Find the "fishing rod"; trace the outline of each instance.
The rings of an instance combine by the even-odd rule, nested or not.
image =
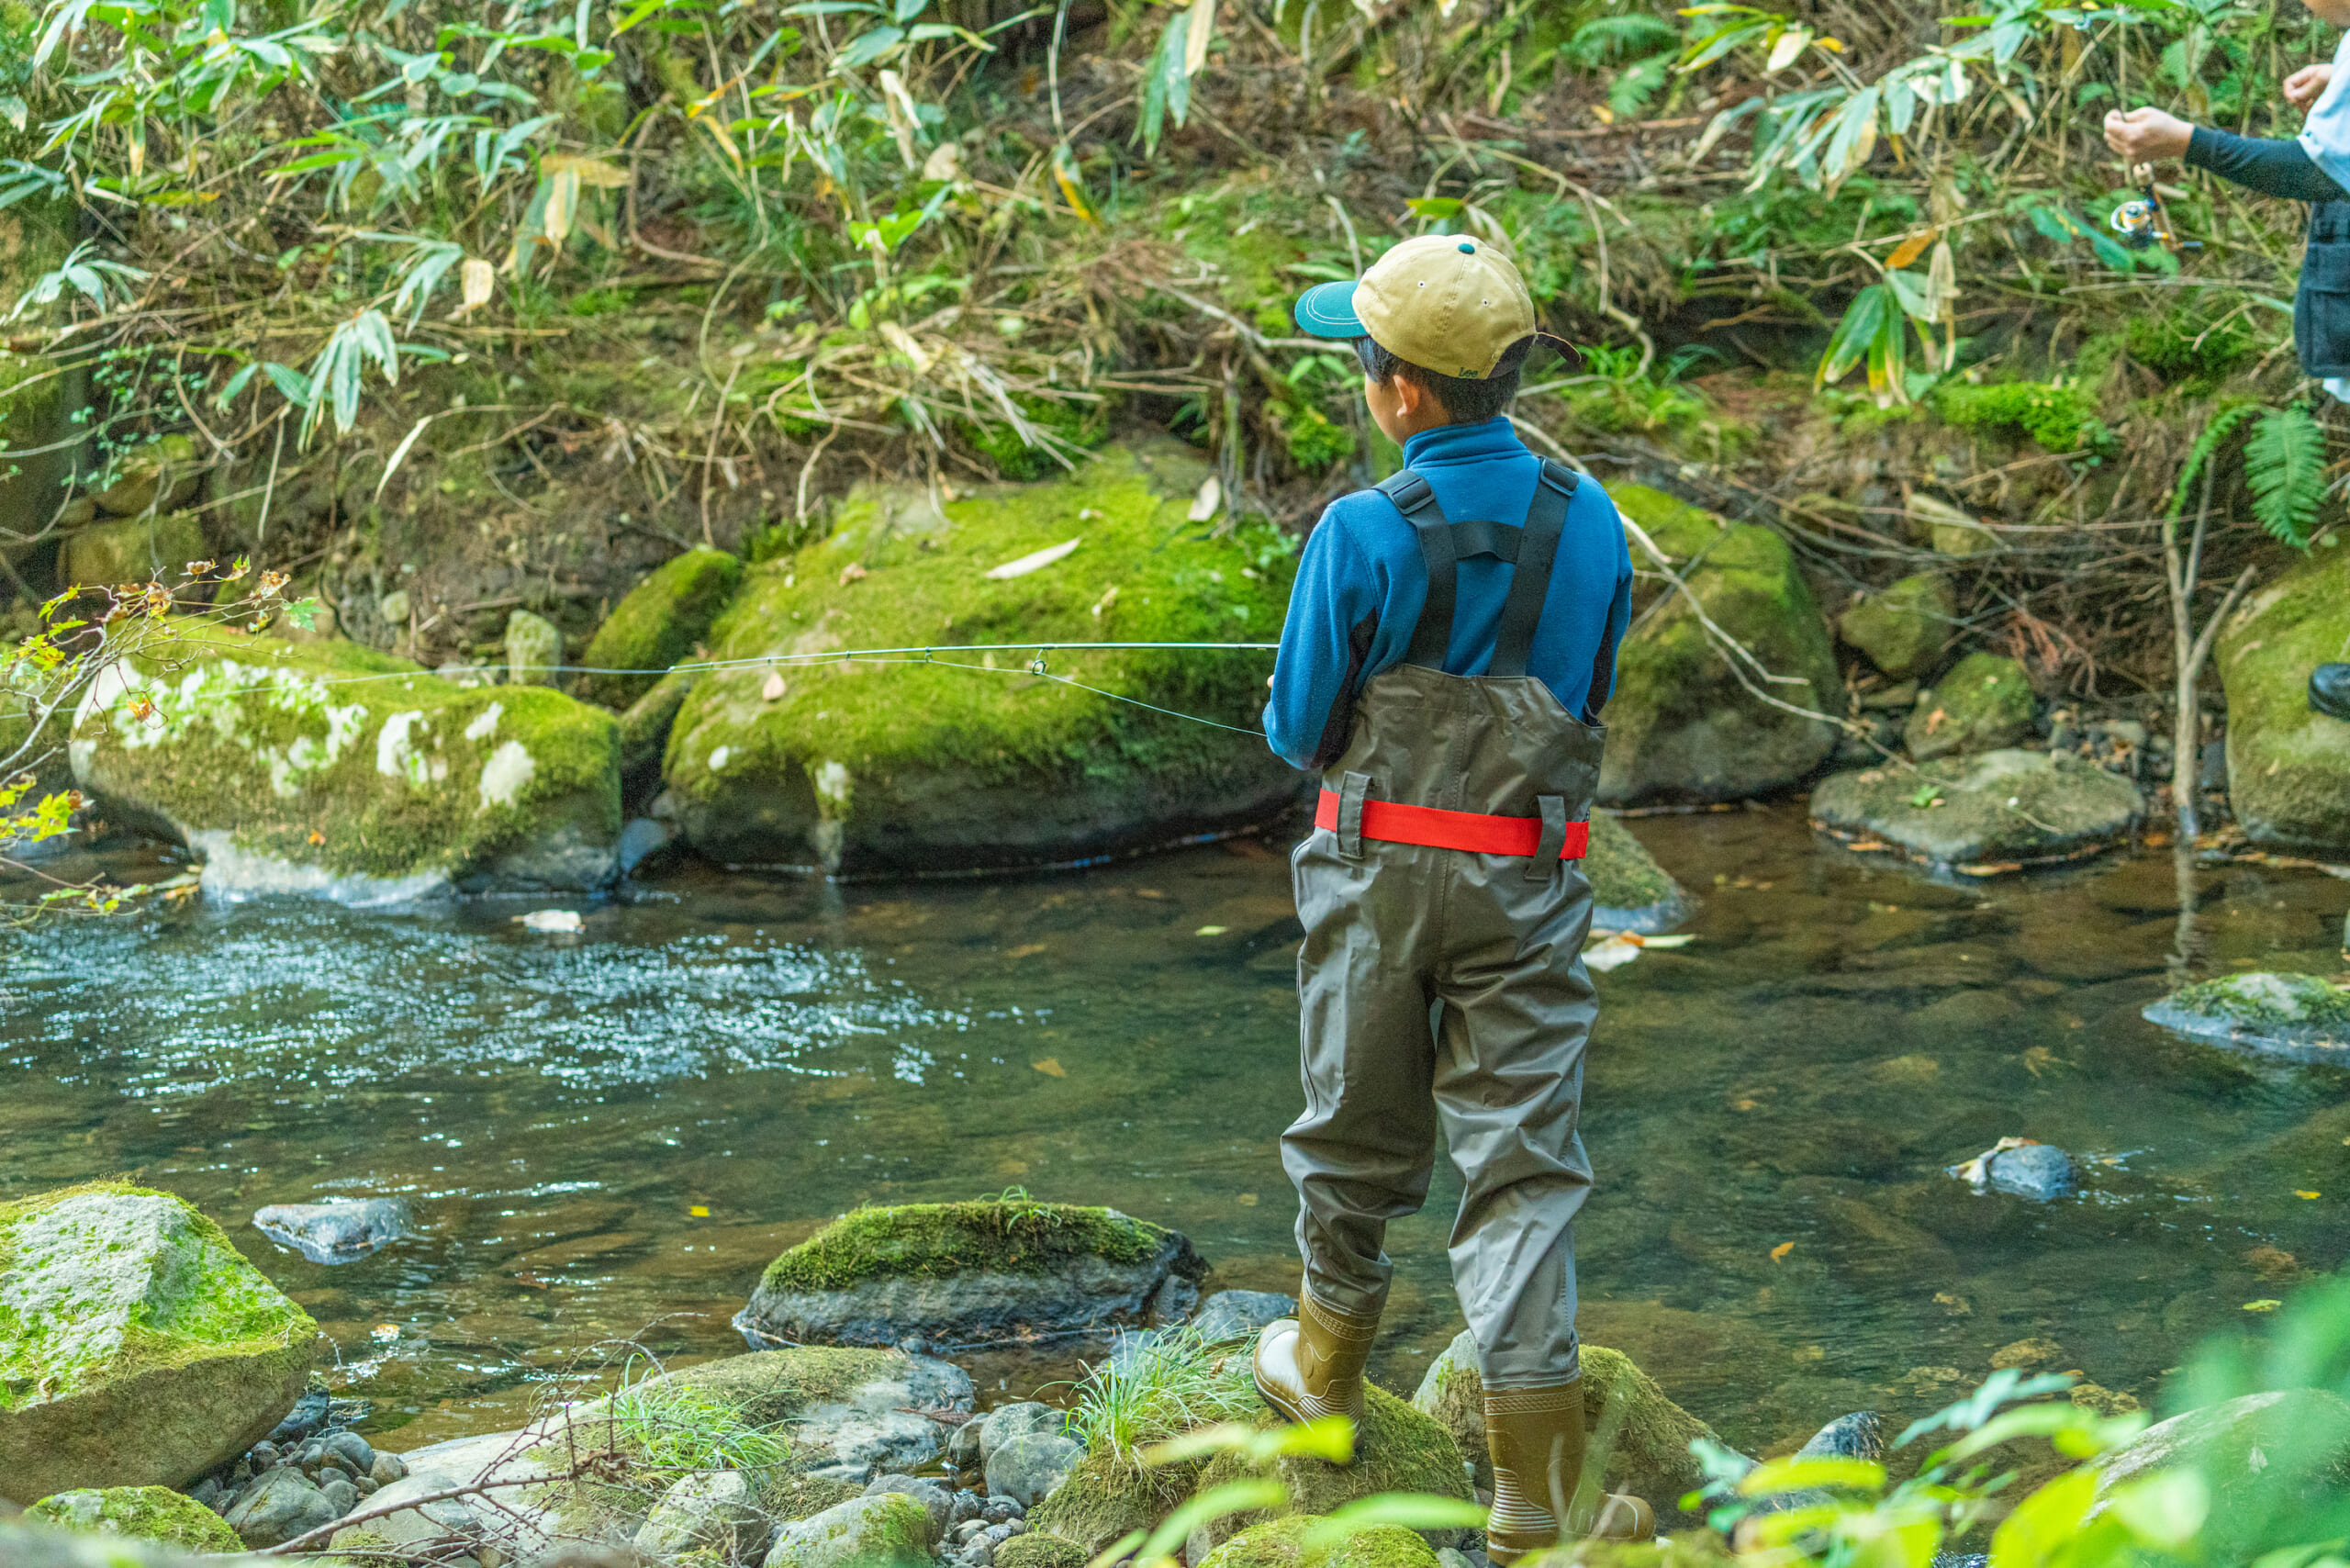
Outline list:
[[[2165,204],[2154,182],[2152,163],[2132,164],[2129,175],[2139,186],[2140,197],[2120,204],[2109,216],[2109,224],[2124,248],[2137,252],[2150,249],[2158,243],[2174,256],[2202,246],[2200,241],[2181,240],[2172,223]]]

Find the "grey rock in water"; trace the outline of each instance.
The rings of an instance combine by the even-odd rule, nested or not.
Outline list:
[[[2073,1162],[2065,1151],[2051,1145],[2034,1144],[2001,1151],[1990,1158],[1986,1167],[1989,1182],[1998,1191],[2044,1203],[2075,1193],[2078,1186]]]
[[[943,1538],[953,1521],[956,1495],[934,1481],[901,1474],[885,1474],[875,1479],[866,1489],[866,1496],[895,1492],[912,1497],[923,1505],[931,1515],[934,1535]]]
[[[979,1460],[983,1466],[998,1450],[1017,1437],[1042,1434],[1062,1433],[1067,1419],[1063,1411],[1039,1402],[1020,1402],[997,1407],[979,1421]]]
[[[294,1407],[268,1435],[264,1441],[279,1449],[297,1443],[312,1436],[324,1427],[331,1413],[331,1399],[324,1389],[308,1389],[297,1398]]]
[[[1277,1293],[1228,1290],[1209,1296],[1192,1323],[1201,1339],[1208,1343],[1221,1343],[1252,1337],[1270,1323],[1294,1316],[1299,1306],[1295,1297]]]
[[[976,1418],[967,1421],[955,1428],[947,1438],[943,1456],[946,1463],[962,1471],[976,1470],[983,1464],[980,1439],[981,1421]]]
[[[1836,774],[1816,787],[1809,806],[1815,825],[1846,839],[1897,848],[1910,857],[1936,867],[2013,868],[2093,854],[2124,840],[2143,813],[2143,798],[2131,781],[2071,757],[2037,751],[2001,749],[1903,768],[1888,767]]]
[[[1018,1503],[1024,1508],[1041,1501],[1061,1484],[1086,1452],[1082,1444],[1065,1435],[1035,1433],[1015,1437],[996,1449],[986,1462],[986,1479],[990,1495]]]
[[[1883,1457],[1886,1442],[1883,1418],[1875,1412],[1863,1410],[1851,1413],[1827,1424],[1800,1448],[1797,1457],[1840,1457],[1874,1460]]]
[[[394,1198],[332,1199],[322,1203],[268,1205],[255,1212],[251,1223],[274,1241],[295,1249],[312,1261],[330,1265],[357,1261],[409,1235],[412,1217],[406,1203]]]
[[[2314,975],[2254,971],[2188,984],[2143,1010],[2145,1019],[2179,1034],[2262,1056],[2306,1063],[2350,1064],[2350,991]],[[2350,924],[2345,924],[2344,940],[2350,943]]]
[[[648,1560],[662,1561],[696,1550],[711,1551],[725,1562],[745,1561],[765,1552],[771,1530],[748,1478],[737,1471],[690,1473],[671,1484],[633,1536],[634,1550]]]
[[[923,1468],[938,1460],[952,1428],[921,1411],[969,1413],[977,1394],[968,1375],[951,1363],[933,1357],[904,1357],[889,1372],[854,1388],[839,1399],[807,1408],[791,1433],[795,1450],[811,1469],[831,1478],[863,1483],[878,1473],[905,1473]]]
[[[252,1487],[241,1494],[224,1518],[249,1548],[271,1548],[332,1521],[347,1510],[340,1509],[296,1467],[281,1466],[267,1471]]]

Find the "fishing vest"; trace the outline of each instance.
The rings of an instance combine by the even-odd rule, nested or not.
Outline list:
[[[2350,202],[2329,201],[2313,204],[2294,312],[2294,345],[2304,374],[2317,379],[2350,375]]]

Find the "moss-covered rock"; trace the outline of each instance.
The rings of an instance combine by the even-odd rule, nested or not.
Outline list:
[[[1605,1455],[1604,1483],[1608,1491],[1637,1496],[1649,1503],[1662,1520],[1674,1518],[1682,1496],[1702,1486],[1705,1479],[1689,1450],[1695,1439],[1720,1441],[1711,1428],[1673,1402],[1639,1367],[1620,1352],[1586,1342],[1580,1348],[1585,1420],[1593,1456]],[[1474,1338],[1464,1329],[1430,1367],[1414,1398],[1414,1406],[1448,1431],[1461,1461],[1475,1467],[1478,1486],[1491,1487],[1492,1471],[1486,1441],[1482,1383]]]
[[[344,641],[294,645],[219,627],[185,627],[95,683],[76,716],[71,750],[74,778],[116,816],[174,833],[205,857],[207,890],[320,893],[358,902],[416,898],[446,889],[589,889],[608,879],[620,824],[616,724],[610,715],[546,689],[462,689],[413,665]]]
[[[1590,821],[1589,847],[1580,868],[1593,888],[1595,906],[1593,923],[1595,927],[1621,931],[1661,932],[1685,916],[1690,906],[1685,893],[1615,814],[1595,811]]]
[[[121,519],[176,510],[194,501],[204,470],[195,442],[185,434],[167,434],[125,454],[115,464],[112,481],[93,494],[92,499],[98,513]]]
[[[1048,864],[1170,842],[1190,834],[1262,820],[1288,805],[1301,781],[1257,736],[1150,711],[1136,700],[1254,731],[1265,694],[1266,655],[1171,651],[1050,655],[1051,678],[1026,672],[1023,655],[940,655],[945,669],[900,658],[785,666],[778,696],[763,666],[711,673],[687,695],[667,744],[664,774],[688,842],[717,859],[913,873]],[[1034,486],[995,487],[935,509],[923,491],[863,488],[850,498],[830,540],[748,570],[742,590],[710,635],[713,655],[730,660],[856,649],[1050,641],[1269,642],[1278,635],[1288,586],[1286,539],[1245,531],[1223,537],[1185,519],[1203,464],[1176,443],[1129,449],[1113,447],[1070,476]],[[1067,556],[1008,578],[989,572],[1075,539]]]
[[[182,1548],[118,1537],[64,1532],[49,1526],[0,1519],[0,1561],[11,1568],[221,1568],[220,1559],[215,1554],[191,1552]],[[304,1568],[361,1568],[359,1563],[331,1563],[320,1559],[309,1559]]]
[[[1721,801],[1766,794],[1796,784],[1828,757],[1837,740],[1834,725],[1772,708],[1745,689],[1693,611],[1686,597],[1667,587],[1673,599],[1651,612],[1620,649],[1616,687],[1604,716],[1609,732],[1598,794],[1604,804],[1628,804],[1649,800]],[[1763,687],[1785,703],[1818,711],[1841,711],[1841,688],[1830,637],[1813,597],[1786,543],[1765,527],[1732,524],[1646,487],[1621,484],[1609,491],[1623,515],[1639,525],[1673,562],[1710,619],[1749,651],[1771,675],[1796,678],[1799,684]]]
[[[2226,624],[2218,644],[2217,664],[2226,697],[2229,802],[2237,822],[2255,844],[2288,849],[2332,853],[2350,846],[2350,723],[2311,711],[2306,699],[2311,673],[2318,664],[2350,659],[2350,548],[2320,548],[2249,599]]]
[[[1163,1291],[1201,1278],[1206,1268],[1182,1234],[1103,1208],[1014,1201],[986,1200],[957,1204],[901,1205],[855,1210],[774,1260],[735,1324],[754,1345],[781,1341],[888,1345],[912,1334],[968,1344],[1148,1322]]]
[[[1187,1464],[1146,1469],[1105,1444],[1091,1450],[1052,1494],[1025,1516],[1033,1529],[1073,1542],[1090,1558],[1133,1531],[1151,1529],[1192,1494],[1200,1467]]]
[[[744,565],[735,555],[711,548],[694,548],[663,565],[627,595],[599,628],[580,657],[585,669],[574,689],[582,699],[617,709],[626,709],[651,690],[664,670],[690,655],[741,584]],[[596,672],[619,669],[655,671],[645,675],[613,675]]]
[[[244,1550],[241,1540],[218,1515],[186,1495],[158,1485],[77,1489],[50,1495],[28,1509],[28,1519],[78,1532],[108,1534],[157,1541],[202,1552],[233,1553]]]
[[[1277,1474],[1289,1495],[1289,1505],[1281,1510],[1237,1515],[1206,1524],[1190,1537],[1189,1552],[1195,1561],[1254,1525],[1292,1514],[1324,1516],[1348,1503],[1382,1492],[1420,1493],[1473,1500],[1468,1477],[1451,1433],[1426,1414],[1374,1384],[1366,1383],[1366,1409],[1356,1437],[1354,1462],[1343,1465],[1292,1455],[1277,1462]],[[1239,1456],[1223,1455],[1209,1463],[1199,1479],[1200,1491],[1244,1476],[1248,1470]],[[1462,1532],[1449,1529],[1424,1532],[1439,1546],[1468,1539]],[[1258,1424],[1268,1428],[1281,1419],[1268,1409],[1259,1416]]]
[[[1091,1556],[1076,1543],[1053,1534],[1033,1529],[1005,1541],[995,1550],[994,1562],[998,1568],[1082,1568]]]
[[[79,442],[73,416],[87,403],[87,375],[84,367],[43,357],[17,355],[0,346],[0,449],[28,454],[0,461],[0,529],[26,537],[38,535],[53,522],[67,500],[76,468]],[[0,212],[0,230],[14,227],[13,215]],[[6,545],[11,557],[26,554],[31,546]],[[0,232],[0,250],[5,250],[6,232]]]
[[[71,1487],[135,1487],[181,1483],[244,1451],[290,1410],[306,1383],[317,1326],[242,1257],[218,1226],[177,1197],[118,1182],[94,1182],[0,1205],[0,1495],[25,1504]]]
[[[1313,1560],[1314,1568],[1437,1568],[1436,1551],[1416,1531],[1395,1525],[1377,1525],[1352,1531]],[[1309,1516],[1292,1515],[1250,1527],[1217,1547],[1203,1559],[1200,1568],[1300,1568],[1304,1562],[1302,1538],[1318,1520]]]
[[[765,1561],[765,1568],[931,1568],[934,1538],[931,1516],[919,1500],[902,1493],[880,1493],[856,1497],[781,1529]]]
[[[509,683],[518,687],[559,685],[564,663],[564,645],[561,631],[544,618],[519,608],[509,615],[503,641]],[[384,601],[387,611],[393,600]]]
[[[1814,790],[1809,809],[1815,826],[1854,844],[1892,849],[1932,866],[2012,869],[2091,855],[2126,840],[2144,812],[2143,798],[2131,781],[2067,755],[2011,749],[1923,763],[1913,768],[1886,767],[1836,774]]]
[[[191,512],[173,512],[94,521],[74,532],[66,541],[60,557],[60,575],[68,585],[109,585],[159,580],[177,585],[188,563],[208,557],[210,547],[196,515]]]
[[[1955,634],[1955,599],[1947,577],[1932,571],[1901,578],[1883,590],[1860,597],[1839,617],[1838,631],[1844,641],[1863,653],[1881,671],[1897,681],[1930,675]]]
[[[1922,689],[1905,729],[1904,743],[1912,756],[1920,761],[1949,756],[1987,752],[2013,745],[2032,734],[2036,700],[2027,674],[2018,660],[1978,651],[1964,657],[1931,689]]]
[[[2143,1011],[2149,1021],[2185,1035],[2271,1057],[2312,1063],[2350,1064],[2350,990],[2312,975],[2254,971],[2185,985]]]

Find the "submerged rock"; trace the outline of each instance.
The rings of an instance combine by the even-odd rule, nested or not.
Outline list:
[[[407,1236],[411,1220],[407,1204],[395,1198],[340,1199],[316,1204],[274,1204],[255,1211],[252,1223],[272,1240],[297,1250],[315,1263],[336,1264],[359,1260]]]
[[[1997,1191],[2040,1202],[2049,1202],[2077,1191],[2077,1180],[2072,1159],[2064,1150],[2047,1144],[2031,1144],[1994,1153],[1986,1163],[1988,1184]]]
[[[859,1496],[783,1528],[764,1561],[764,1568],[930,1568],[938,1536],[933,1529],[931,1516],[919,1501],[900,1493]]]
[[[1303,780],[1252,732],[1263,705],[1267,655],[1191,651],[1069,653],[1047,655],[1054,679],[1024,671],[1028,655],[940,655],[940,661],[988,668],[936,668],[901,659],[751,667],[706,673],[685,697],[667,744],[663,774],[688,843],[724,862],[815,864],[846,872],[917,873],[1052,864],[1171,843],[1189,834],[1268,820],[1292,801]],[[1247,528],[1225,538],[1185,522],[1185,510],[1207,467],[1179,443],[1109,449],[1066,479],[989,488],[936,510],[923,491],[861,489],[845,503],[834,535],[788,558],[755,566],[709,640],[720,658],[1029,640],[1225,642],[1273,640],[1281,626],[1289,575],[1284,540]],[[1075,540],[1069,554],[1012,576],[995,572]],[[1119,696],[1214,721],[1205,725],[1152,711]]]
[[[230,1553],[243,1550],[239,1535],[214,1512],[192,1497],[162,1485],[70,1490],[43,1498],[26,1512],[28,1520],[67,1530],[151,1540],[200,1552]],[[0,1547],[0,1562],[16,1562]]]
[[[1933,689],[1921,690],[1904,733],[1905,745],[1913,757],[1920,762],[1946,756],[1991,752],[2013,745],[2032,734],[2037,700],[2022,666],[2014,659],[1978,651],[1961,659]]]
[[[1438,1553],[1417,1533],[1397,1525],[1372,1525],[1353,1531],[1311,1560],[1315,1568],[1438,1568]],[[1199,1568],[1299,1568],[1304,1562],[1302,1538],[1318,1520],[1309,1516],[1293,1515],[1251,1527],[1224,1542],[1203,1559]]]
[[[1042,1335],[1100,1331],[1146,1320],[1152,1303],[1171,1278],[1195,1282],[1206,1269],[1183,1235],[1104,1208],[987,1200],[969,1203],[867,1208],[846,1215],[772,1262],[734,1325],[754,1347],[780,1341],[883,1345],[917,1334],[956,1346],[994,1343]]]
[[[2188,1468],[2200,1473],[2210,1490],[2210,1522],[2199,1545],[2207,1562],[2244,1562],[2303,1539],[2306,1520],[2338,1513],[2350,1493],[2350,1403],[2326,1389],[2303,1388],[2245,1395],[2187,1413],[2154,1425],[2099,1462],[2096,1493],[2083,1524],[2100,1518],[2121,1488],[2159,1472]]]
[[[2094,854],[2124,840],[2143,814],[2144,800],[2130,781],[2061,754],[2001,749],[1976,756],[1921,764],[1915,770],[1888,767],[1834,775],[1816,787],[1809,805],[1814,825],[1845,839],[1873,840],[1938,868],[2010,869]]]
[[[2350,722],[2318,713],[2308,705],[2308,682],[2316,665],[2341,660],[2350,644],[2350,550],[2320,548],[2252,595],[2223,627],[2215,655],[2227,707],[2226,756],[2230,810],[2253,843],[2289,850],[2328,853],[2350,847]]]
[[[231,896],[268,892],[313,893],[357,903],[407,901],[452,889],[589,890],[610,879],[620,827],[616,727],[610,716],[546,689],[463,689],[410,664],[344,641],[297,644],[189,625],[136,664],[106,670],[85,696],[72,732],[73,775],[118,820],[168,831],[204,856],[206,890]]]
[[[1356,1436],[1354,1462],[1344,1466],[1293,1455],[1278,1460],[1274,1472],[1287,1491],[1290,1504],[1277,1514],[1327,1515],[1345,1504],[1380,1493],[1421,1493],[1472,1501],[1471,1486],[1450,1431],[1411,1405],[1367,1381],[1365,1414]],[[1255,1511],[1209,1522],[1192,1533],[1186,1555],[1195,1562],[1250,1527],[1275,1516]],[[1249,1468],[1237,1455],[1225,1454],[1210,1462],[1199,1478],[1199,1491],[1248,1476]],[[1470,1540],[1472,1532],[1447,1529],[1420,1532],[1434,1546],[1449,1546]],[[1269,1410],[1259,1413],[1258,1424],[1270,1427],[1281,1419]]]
[[[2142,1014],[2150,1022],[2188,1036],[2288,1060],[2312,1063],[2350,1063],[2350,990],[2312,975],[2255,971],[2192,983],[2145,1007]]]
[[[1228,1290],[1208,1295],[1191,1325],[1203,1343],[1215,1344],[1253,1338],[1267,1325],[1295,1315],[1299,1307],[1297,1298],[1281,1293]]]
[[[95,1182],[0,1205],[0,1496],[24,1504],[70,1487],[175,1485],[244,1452],[290,1409],[304,1386],[317,1333],[315,1323],[239,1254],[220,1228],[176,1196],[118,1182]]]
[[[1898,682],[1931,674],[1955,634],[1956,603],[1948,577],[1930,571],[1904,577],[1881,591],[1857,598],[1838,619],[1838,633],[1889,678]]]
[[[1622,805],[1654,800],[1715,801],[1765,794],[1795,785],[1827,758],[1838,740],[1835,726],[1766,705],[1742,686],[1680,591],[1665,588],[1674,596],[1623,643],[1613,696],[1605,710],[1608,734],[1598,794],[1603,804]],[[1641,526],[1681,571],[1710,619],[1751,653],[1770,674],[1797,678],[1799,685],[1763,688],[1791,705],[1817,711],[1841,711],[1841,685],[1825,623],[1789,546],[1763,526],[1730,523],[1643,486],[1611,486],[1619,511]]]
[[[1685,917],[1691,905],[1685,893],[1614,813],[1595,811],[1590,820],[1589,850],[1580,868],[1594,889],[1594,928],[1650,934],[1663,931]]]
[[[654,571],[617,604],[585,648],[580,661],[585,669],[573,689],[581,699],[624,710],[649,692],[669,666],[689,656],[741,584],[744,563],[732,554],[705,547],[688,550]],[[605,670],[651,670],[651,674],[603,674]]]

